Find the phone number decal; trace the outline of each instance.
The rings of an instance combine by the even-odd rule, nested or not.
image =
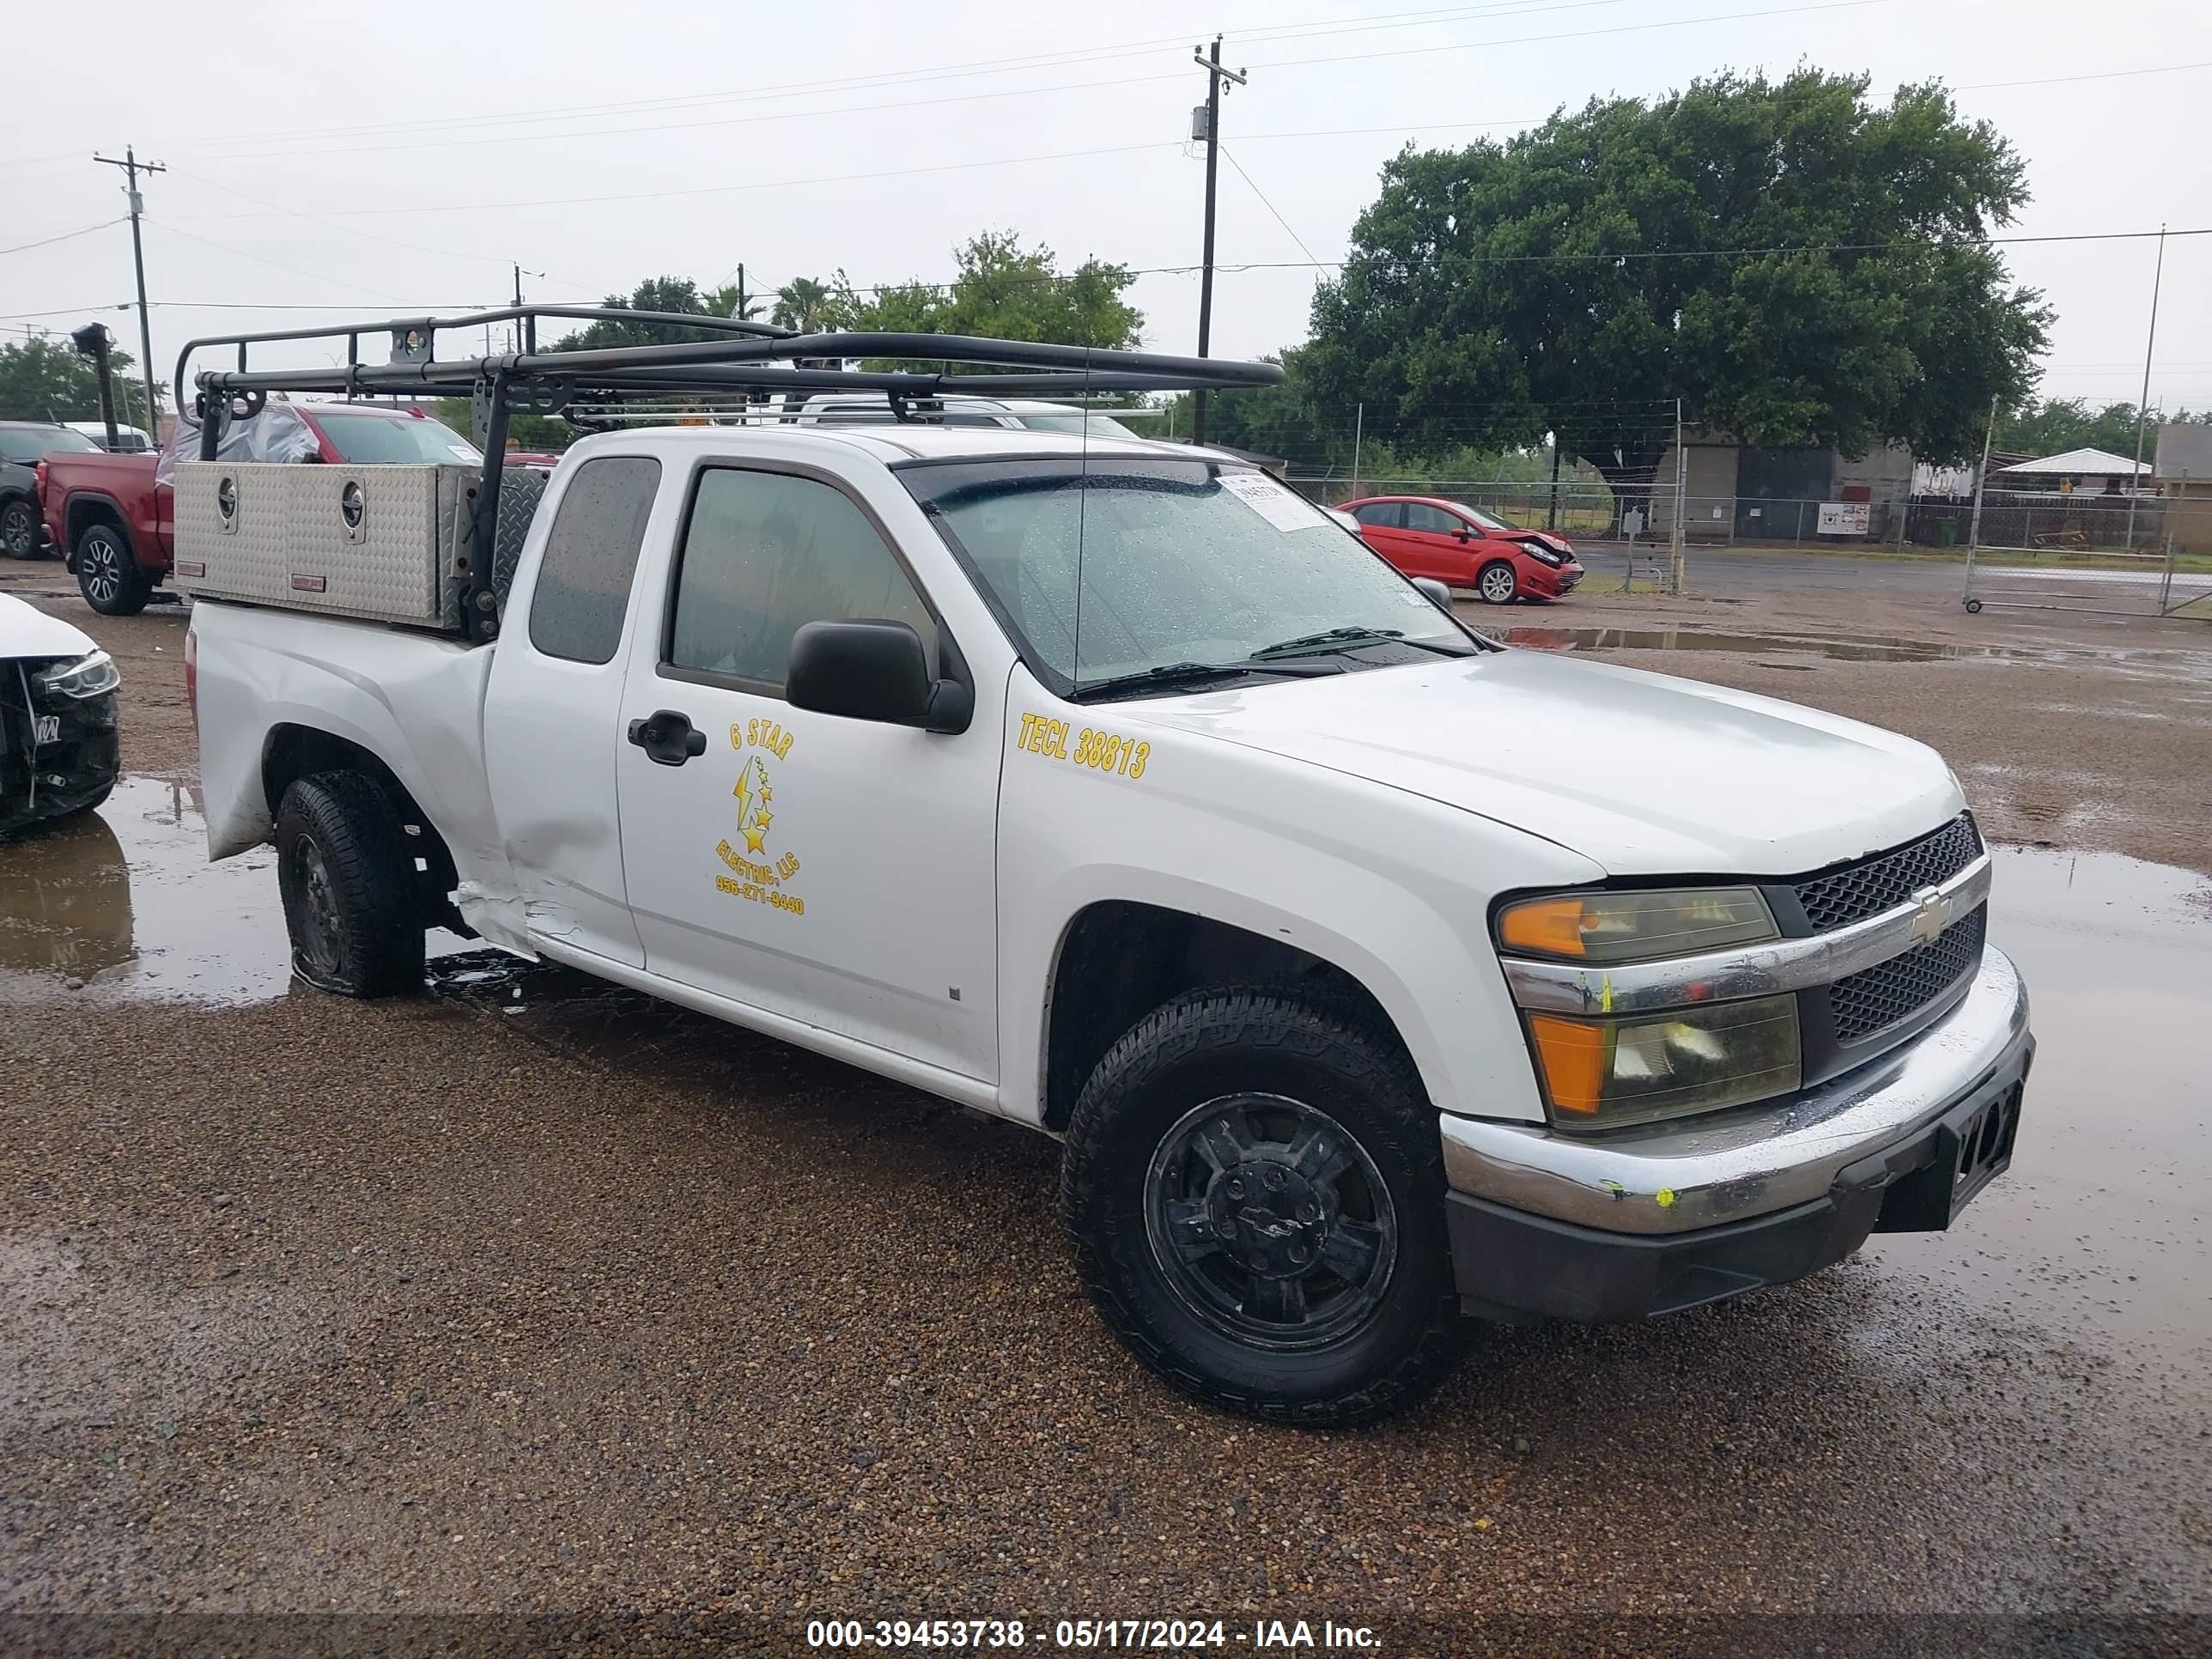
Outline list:
[[[1134,780],[1143,778],[1149,758],[1152,744],[1107,731],[1091,728],[1073,728],[1070,722],[1032,713],[1024,713],[1017,743],[1018,750]]]

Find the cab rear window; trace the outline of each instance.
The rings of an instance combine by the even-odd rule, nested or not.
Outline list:
[[[592,459],[580,464],[564,490],[541,558],[530,613],[530,641],[544,655],[600,665],[611,660],[618,646],[643,538],[661,473],[660,463],[653,458],[617,456]]]

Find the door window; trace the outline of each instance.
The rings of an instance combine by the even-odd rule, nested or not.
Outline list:
[[[660,463],[653,458],[614,456],[585,460],[567,485],[541,556],[529,621],[531,643],[545,655],[596,665],[611,661],[619,641],[647,523],[660,480]]]
[[[1437,507],[1423,503],[1407,503],[1405,528],[1414,531],[1449,536],[1467,528],[1464,523],[1455,516]]]
[[[1354,509],[1353,515],[1362,525],[1378,527],[1403,527],[1403,502],[1380,502],[1366,504]]]
[[[718,467],[702,474],[684,533],[667,661],[674,667],[729,676],[760,688],[780,690],[785,682],[791,641],[801,625],[817,620],[890,619],[907,623],[921,635],[928,660],[936,661],[936,625],[914,585],[872,524],[850,497],[816,479]]]

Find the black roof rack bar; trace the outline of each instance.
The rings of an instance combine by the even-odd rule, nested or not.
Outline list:
[[[359,363],[361,336],[395,337],[412,329],[422,332],[427,356],[434,361],[435,336],[441,331],[478,329],[501,322],[522,321],[530,325],[524,337],[534,346],[536,320],[542,318],[590,322],[605,321],[678,326],[752,337],[771,338],[790,335],[794,331],[775,325],[711,314],[635,310],[622,307],[532,304],[448,317],[428,315],[338,325],[320,325],[295,329],[204,337],[187,342],[179,353],[173,389],[182,409],[188,361],[198,349],[235,345],[238,349],[238,372],[248,372],[246,349],[249,344],[289,341],[346,338],[349,363]]]
[[[1279,384],[1283,372],[1277,365],[963,336],[901,332],[844,332],[799,336],[761,325],[681,313],[637,313],[617,308],[525,306],[453,319],[417,319],[203,338],[188,343],[179,357],[176,388],[181,408],[187,359],[200,348],[235,344],[242,359],[248,343],[283,340],[347,338],[349,362],[325,369],[204,371],[196,379],[202,389],[215,392],[300,391],[417,392],[460,389],[495,380],[526,381],[546,379],[596,384],[617,382],[624,374],[686,367],[710,368],[717,372],[688,378],[733,389],[776,382],[767,366],[805,360],[891,359],[1034,371],[1057,370],[1094,389],[1229,389]],[[550,315],[708,328],[731,337],[666,344],[500,354],[441,361],[434,356],[435,331]],[[402,338],[410,330],[422,332],[420,359],[377,364],[359,362],[359,336],[386,331]],[[1141,377],[1143,385],[1109,385],[1108,376]]]

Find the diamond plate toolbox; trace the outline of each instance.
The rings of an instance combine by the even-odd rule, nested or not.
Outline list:
[[[466,545],[468,507],[479,472],[463,465],[343,465],[195,461],[179,463],[175,474],[173,586],[193,596],[259,604],[306,611],[451,629],[459,625],[460,572],[455,567]]]

